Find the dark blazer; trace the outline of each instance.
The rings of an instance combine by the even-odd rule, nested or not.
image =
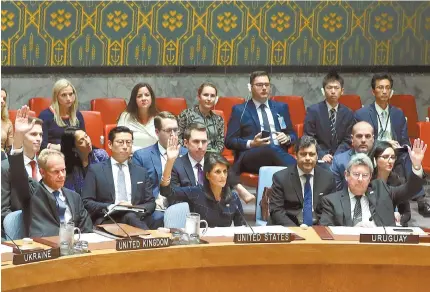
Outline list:
[[[355,154],[354,148],[347,151],[336,155],[335,155],[332,162],[331,166],[331,170],[334,176],[336,184],[336,189],[337,191],[341,190],[345,187],[347,186],[345,179],[345,175],[344,174],[348,164],[351,159],[351,156]]]
[[[426,181],[425,176],[421,178],[417,176],[412,172],[406,183],[397,187],[391,187],[381,180],[373,180],[370,184],[366,195],[369,201],[370,212],[373,220],[377,226],[396,226],[394,215],[394,206],[411,199],[422,187]],[[352,226],[353,222],[351,216],[351,207],[348,187],[342,190],[328,195],[322,198],[322,212],[320,224],[328,226]]]
[[[1,222],[3,223],[4,218],[10,213],[14,211],[20,210],[22,209],[21,204],[18,199],[17,190],[11,186],[9,161],[7,159],[1,162]]]
[[[24,222],[30,224],[25,226],[27,236],[34,237],[40,237],[55,236],[59,235],[60,221],[56,205],[56,200],[53,194],[48,191],[42,183],[36,181],[29,177],[25,169],[23,154],[9,155],[11,187],[16,190],[17,196],[23,208]],[[70,209],[73,221],[76,227],[80,228],[81,232],[92,232],[92,223],[79,195],[75,192],[62,187],[62,192],[66,199],[67,204]]]
[[[351,133],[352,127],[355,123],[353,111],[347,107],[341,104],[338,105],[338,109],[336,115],[336,122],[335,126],[337,135],[337,139],[332,139],[328,109],[326,101],[322,101],[307,108],[307,111],[304,126],[304,134],[313,137],[318,141],[317,148],[318,158],[321,159],[324,155],[329,154],[333,155],[347,151],[351,145]]]
[[[294,165],[278,172],[273,176],[272,195],[270,199],[269,207],[271,218],[271,224],[275,225],[294,226],[298,226],[303,223],[303,204],[304,200],[301,182],[297,168],[297,165]],[[313,194],[314,224],[318,224],[321,213],[321,207],[320,202],[323,195],[329,194],[335,191],[335,184],[333,175],[328,171],[317,165],[314,170],[313,189]]]
[[[135,151],[133,155],[132,160],[133,164],[137,165],[146,169],[148,175],[152,182],[153,186],[152,190],[154,198],[158,197],[162,173],[162,167],[158,142],[148,147]],[[186,148],[182,147],[181,146],[179,155],[182,156],[188,152]]]
[[[251,99],[245,103],[233,106],[231,117],[228,124],[228,128],[225,141],[225,145],[228,149],[235,150],[236,157],[247,150],[246,145],[248,140],[253,140],[257,133],[261,132],[261,128],[255,104]],[[276,131],[290,135],[292,144],[297,138],[297,136],[293,129],[290,117],[288,104],[269,100],[269,106],[274,120]],[[286,127],[282,130],[278,118],[279,117],[283,117]]]
[[[391,126],[391,132],[394,141],[395,139],[401,146],[406,145],[410,145],[408,134],[407,125],[405,117],[403,113],[399,108],[389,105],[390,120]],[[377,139],[379,131],[379,124],[375,103],[373,103],[360,109],[355,112],[355,118],[356,122],[365,121],[372,125],[374,129],[375,140]]]
[[[177,158],[175,162],[172,170],[171,179],[171,183],[172,187],[176,187],[195,186],[197,185],[197,183],[193,170],[191,163],[189,159],[189,154],[188,154],[181,157]]]
[[[85,207],[88,211],[93,219],[94,225],[100,224],[104,218],[103,210],[107,210],[108,206],[115,203],[116,194],[115,193],[115,187],[112,170],[111,159],[95,164],[90,165],[83,187],[82,196]],[[152,194],[152,184],[145,169],[139,166],[129,163],[129,167],[131,183],[131,203],[132,205],[141,207],[146,209],[145,216],[153,213],[155,209],[155,200]]]

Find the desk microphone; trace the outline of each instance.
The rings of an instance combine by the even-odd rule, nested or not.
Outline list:
[[[19,247],[9,235],[4,231],[2,232],[10,239],[13,244],[17,249],[20,253],[20,254],[24,254],[23,253],[22,251]]]
[[[131,236],[113,219],[105,209],[102,210],[105,215],[109,217],[109,219],[113,221],[128,237],[131,241],[132,240]]]
[[[375,214],[381,222],[381,224],[384,230],[385,236],[387,233],[387,232],[384,224],[382,219],[379,215],[376,210],[377,210],[377,206],[375,204],[375,209],[373,213],[369,219],[369,221],[375,221],[373,217],[374,217]],[[372,191],[368,194],[373,194],[374,192]],[[370,208],[370,199],[369,201],[369,210]],[[376,221],[375,224],[376,226]]]
[[[244,221],[245,221],[246,225],[250,228],[253,234],[255,234],[254,230],[253,229],[246,219],[242,212],[241,212],[239,207],[238,206],[237,204],[236,207],[236,208]]]

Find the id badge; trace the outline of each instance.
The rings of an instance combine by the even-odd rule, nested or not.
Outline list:
[[[278,121],[281,128],[282,129],[286,129],[286,125],[283,117],[279,115],[278,116]]]

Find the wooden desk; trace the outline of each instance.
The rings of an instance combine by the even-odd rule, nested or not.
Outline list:
[[[430,244],[405,245],[362,244],[355,242],[322,241],[312,229],[304,231],[297,228],[293,228],[298,234],[307,239],[286,244],[267,244],[239,245],[228,243],[173,247],[158,249],[124,252],[117,252],[113,250],[98,250],[86,255],[63,257],[55,260],[19,266],[2,266],[2,291],[73,291],[130,291],[129,289],[156,291],[289,291],[380,291],[429,291],[427,280],[430,273]]]

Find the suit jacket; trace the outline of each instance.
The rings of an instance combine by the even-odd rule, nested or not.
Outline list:
[[[11,185],[16,191],[17,196],[23,208],[24,221],[27,236],[34,237],[38,237],[55,236],[59,235],[60,221],[55,199],[54,195],[47,190],[42,183],[36,181],[29,177],[25,169],[24,162],[23,153],[9,156]],[[70,209],[73,221],[76,227],[80,228],[83,233],[92,232],[92,223],[79,195],[75,192],[62,187],[62,192],[66,199],[67,204]]]
[[[347,151],[336,155],[335,155],[332,162],[331,169],[332,172],[334,176],[336,185],[336,190],[339,191],[343,189],[345,187],[347,187],[344,174],[347,166],[350,160],[351,160],[351,156],[355,153],[354,149],[351,149]]]
[[[318,157],[320,160],[324,155],[329,154],[333,155],[344,152],[350,149],[351,141],[351,130],[354,123],[355,123],[353,111],[341,104],[338,105],[338,109],[336,115],[336,120],[335,127],[337,135],[337,139],[332,139],[328,109],[326,101],[322,101],[307,108],[307,111],[304,126],[304,134],[313,137],[318,141],[317,147]]]
[[[10,169],[9,162],[7,159],[1,162],[1,222],[3,223],[4,218],[10,213],[14,211],[20,210],[22,209],[20,201],[19,201],[16,188],[12,188],[11,184]]]
[[[261,133],[261,128],[255,104],[251,99],[245,103],[233,106],[231,117],[228,124],[228,128],[225,141],[225,145],[228,149],[235,150],[236,157],[240,156],[247,149],[246,145],[248,140],[253,140],[256,134]],[[291,143],[297,140],[297,136],[293,129],[290,117],[288,104],[269,100],[269,106],[274,120],[276,131],[290,135]],[[285,128],[282,129],[278,118],[284,118]]]
[[[399,108],[389,105],[389,109],[391,128],[391,132],[393,139],[397,141],[401,145],[410,145],[408,134],[407,125],[405,117],[403,113]],[[375,140],[377,139],[379,131],[379,122],[375,106],[375,102],[362,108],[355,112],[355,118],[356,122],[365,121],[372,125],[374,130]]]
[[[369,206],[372,219],[377,226],[396,226],[394,215],[394,206],[410,200],[422,187],[426,180],[424,175],[423,179],[412,173],[406,183],[400,186],[395,187],[391,187],[381,180],[373,180],[370,184],[366,194],[369,201]],[[328,195],[322,198],[322,212],[320,224],[328,226],[353,226],[353,222],[351,216],[351,207],[348,187],[342,190]]]
[[[85,207],[88,210],[95,225],[100,224],[104,218],[103,210],[107,210],[108,206],[115,203],[116,196],[115,191],[115,187],[112,170],[111,159],[95,164],[90,165],[86,176],[82,193],[82,196]],[[145,216],[153,213],[155,209],[155,200],[152,194],[152,184],[145,169],[139,166],[129,163],[129,167],[131,183],[131,203],[132,205],[141,207],[146,209]]]
[[[175,162],[172,170],[171,179],[171,186],[174,188],[179,187],[196,186],[197,182],[195,177],[191,163],[189,159],[189,154],[188,154],[181,157],[177,158]]]
[[[137,165],[146,169],[149,178],[151,179],[153,187],[152,191],[154,198],[157,198],[160,191],[160,185],[162,173],[162,167],[158,142],[148,147],[135,151],[133,155],[132,160],[133,164]],[[182,147],[181,146],[179,155],[182,156],[188,152],[186,148]]]
[[[278,172],[273,176],[272,195],[270,198],[269,207],[271,218],[271,224],[289,226],[299,226],[303,221],[303,207],[304,197],[301,183],[297,167],[297,165],[287,168]],[[314,170],[313,187],[313,204],[315,224],[318,224],[321,213],[320,201],[322,196],[329,194],[335,191],[335,183],[332,173],[317,165]]]

